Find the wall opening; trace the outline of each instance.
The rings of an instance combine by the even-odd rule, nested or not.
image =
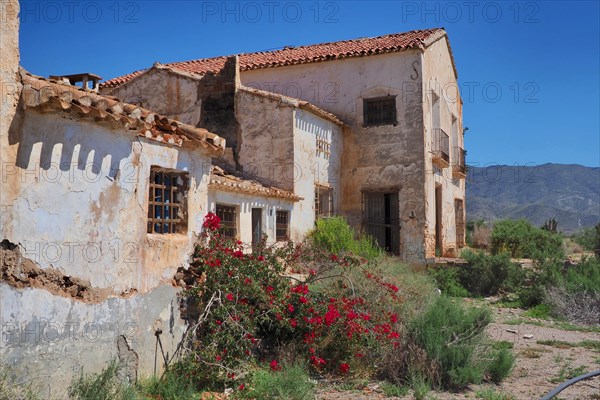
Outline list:
[[[400,254],[400,235],[399,212],[399,199],[398,192],[373,191],[371,192],[363,192],[363,225],[366,233],[374,238],[379,246],[386,251],[398,255]]]
[[[254,251],[260,246],[262,239],[262,231],[263,233],[262,224],[262,208],[252,208],[252,217],[251,215],[252,221],[251,220],[252,228],[252,247]]]
[[[189,175],[187,172],[165,169],[159,167],[153,166],[150,173],[148,214],[147,229],[148,233],[166,234],[171,233],[185,233],[187,229],[187,209],[186,202],[187,192],[189,188]]]

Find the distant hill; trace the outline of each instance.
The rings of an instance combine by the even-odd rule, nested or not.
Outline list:
[[[469,166],[467,186],[467,220],[483,219],[489,221],[508,218],[512,219],[525,218],[537,226],[541,226],[548,218],[556,218],[558,222],[558,229],[566,233],[571,233],[585,227],[595,226],[600,220],[600,169],[571,164],[545,164],[536,166],[508,166],[476,167]]]

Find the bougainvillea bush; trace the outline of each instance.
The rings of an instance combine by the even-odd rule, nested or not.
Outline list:
[[[220,221],[215,214],[207,214],[204,223],[204,231],[187,270],[180,272],[186,288],[183,294],[186,313],[191,323],[185,344],[185,359],[176,367],[202,387],[245,387],[245,375],[256,365],[263,365],[273,370],[281,369],[282,357],[307,364],[313,373],[330,376],[346,376],[357,373],[374,372],[377,356],[373,349],[401,347],[401,322],[393,304],[401,305],[405,299],[398,286],[388,281],[370,267],[368,261],[351,255],[326,254],[314,247],[289,243],[283,246],[271,247],[264,245],[250,253],[244,251],[242,243],[225,239],[219,233]],[[370,282],[377,299],[365,299],[357,289],[365,287],[365,282]],[[350,279],[359,275],[361,279]]]
[[[341,379],[358,376],[362,378],[386,378],[400,384],[409,375],[413,360],[420,363],[437,362],[427,359],[426,351],[414,352],[415,341],[409,335],[408,322],[429,307],[435,298],[433,286],[425,275],[414,273],[395,259],[385,256],[367,259],[356,256],[349,252],[332,253],[324,247],[307,243],[289,243],[268,247],[265,242],[251,252],[244,249],[243,244],[223,237],[220,233],[220,221],[215,214],[205,216],[202,233],[188,268],[178,271],[177,280],[185,289],[182,294],[183,313],[189,320],[189,328],[183,344],[182,358],[172,369],[198,388],[219,390],[236,387],[240,395],[251,390],[251,372],[264,369],[276,372],[288,365],[302,365],[314,376]],[[415,354],[424,355],[416,361]]]

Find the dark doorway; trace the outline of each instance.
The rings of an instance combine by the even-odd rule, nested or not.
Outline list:
[[[400,239],[399,211],[398,196],[398,192],[363,192],[363,200],[364,204],[363,215],[363,225],[368,235],[372,236],[380,247],[386,251],[399,255]]]
[[[436,185],[435,192],[435,231],[436,239],[435,243],[436,249],[435,248],[436,256],[440,257],[443,255],[442,224],[442,189],[441,185]]]
[[[262,208],[252,208],[252,246],[254,250],[260,245],[262,238]]]

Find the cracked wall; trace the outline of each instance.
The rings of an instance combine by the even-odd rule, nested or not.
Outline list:
[[[90,281],[94,288],[110,288],[119,293],[135,290],[143,293],[169,281],[177,268],[186,265],[196,236],[200,232],[202,219],[206,211],[210,156],[200,150],[178,148],[164,145],[142,138],[138,138],[124,129],[113,129],[90,122],[70,119],[60,114],[45,114],[29,110],[20,112],[20,123],[14,124],[10,134],[9,153],[12,159],[5,159],[2,173],[3,185],[2,210],[3,238],[19,245],[23,252],[43,268],[55,268],[66,274]],[[190,175],[190,186],[187,196],[188,229],[186,233],[169,235],[147,234],[148,188],[151,166],[188,171]]]

